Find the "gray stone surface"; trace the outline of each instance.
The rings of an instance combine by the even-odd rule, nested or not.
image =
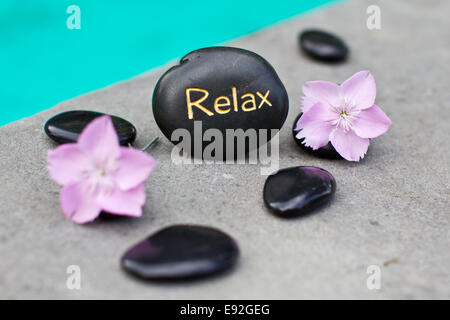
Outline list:
[[[59,187],[48,178],[45,167],[46,151],[55,147],[42,130],[45,120],[60,111],[81,108],[112,113],[130,119],[139,129],[137,145],[143,145],[154,136],[161,135],[153,119],[151,108],[152,91],[158,78],[167,67],[155,70],[134,79],[64,102],[45,112],[0,128],[1,189],[0,194],[0,298],[134,298],[143,299],[288,298],[450,298],[450,234],[449,191],[450,79],[448,75],[450,40],[450,1],[348,1],[293,19],[230,43],[259,53],[271,62],[284,82],[290,96],[291,110],[280,137],[280,166],[315,165],[332,172],[337,180],[337,194],[332,204],[314,215],[292,220],[282,220],[268,213],[262,202],[262,188],[265,180],[256,165],[194,165],[176,166],[170,161],[171,143],[164,139],[150,151],[160,163],[148,182],[148,198],[142,219],[100,219],[82,227],[65,219],[59,207],[58,199]],[[362,68],[373,71],[378,87],[377,102],[395,122],[386,135],[372,141],[368,155],[359,163],[317,159],[300,151],[292,140],[291,125],[300,108],[301,85],[308,80],[324,79],[340,82]],[[238,240],[242,253],[238,266],[230,274],[203,281],[164,284],[140,282],[124,274],[119,267],[119,257],[128,247],[160,228],[175,223],[192,223],[210,225],[226,231]],[[332,30],[346,39],[352,51],[349,63],[334,66],[311,61],[300,53],[296,41],[298,31],[311,26]],[[381,7],[382,30],[371,31],[366,28],[366,7],[375,3]],[[71,264],[80,265],[82,273],[82,290],[66,289],[66,267]],[[382,290],[368,290],[366,268],[373,264],[381,266]],[[395,257],[394,263],[382,264]]]

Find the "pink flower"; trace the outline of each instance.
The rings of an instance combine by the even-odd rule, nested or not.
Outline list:
[[[113,214],[138,217],[142,215],[142,208],[146,199],[144,183],[156,165],[156,161],[150,156],[138,150],[120,146],[117,134],[109,116],[102,116],[89,123],[80,135],[77,143],[64,144],[49,152],[47,158],[49,174],[54,181],[63,186],[60,196],[61,209],[67,217],[80,224],[92,221],[103,211]]]
[[[338,153],[348,161],[359,161],[366,154],[369,144],[369,138],[378,137],[387,131],[392,122],[380,108],[374,104],[376,95],[376,85],[373,77],[369,71],[360,71],[339,85],[325,81],[315,81],[307,82],[303,89],[302,108],[303,114],[299,120],[295,130],[301,130],[295,137],[304,139],[304,144],[314,149],[314,150],[324,146],[330,141]]]

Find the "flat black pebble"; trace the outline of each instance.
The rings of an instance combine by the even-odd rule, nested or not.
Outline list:
[[[288,112],[289,102],[286,90],[274,69],[265,59],[253,52],[237,48],[227,47],[210,47],[191,52],[181,59],[180,64],[170,69],[159,79],[153,94],[153,113],[157,124],[165,136],[174,143],[178,143],[178,137],[172,141],[172,133],[177,129],[187,129],[194,141],[194,121],[201,121],[203,133],[209,129],[218,129],[223,135],[224,146],[229,135],[225,135],[227,129],[257,129],[280,129],[284,123]],[[204,143],[203,149],[208,145]]]
[[[61,144],[65,143],[76,142],[83,129],[94,119],[105,114],[102,113],[91,111],[78,110],[74,111],[70,111],[58,114],[48,120],[44,126],[44,129],[48,137]],[[127,146],[135,141],[136,137],[136,128],[128,121],[115,116],[111,116],[114,126],[119,137],[120,145]]]
[[[191,225],[174,225],[166,228],[150,236],[127,251],[123,256],[121,260],[121,264],[124,270],[136,276],[147,279],[160,280],[179,280],[206,276],[224,271],[232,267],[236,262],[239,252],[236,242],[228,235],[216,229],[208,227]]]
[[[298,121],[302,115],[302,113],[300,113],[296,118],[293,125],[292,131],[294,140],[299,147],[300,147],[307,152],[311,154],[320,158],[335,159],[342,159],[342,158],[339,153],[338,153],[330,142],[326,145],[322,147],[315,150],[303,144],[304,138],[298,139],[296,136],[299,131],[295,131],[296,125]]]
[[[346,60],[349,50],[346,44],[341,39],[334,35],[330,33],[318,30],[304,30],[299,36],[299,42],[301,47],[304,52],[313,58],[317,60],[328,62],[338,62]]]
[[[306,214],[328,202],[334,193],[336,188],[336,183],[334,177],[327,171],[318,167],[306,166],[300,166],[283,169],[268,177],[265,183],[263,194],[265,204],[272,212],[279,216],[287,218]]]

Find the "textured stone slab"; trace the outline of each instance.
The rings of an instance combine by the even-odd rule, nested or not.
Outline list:
[[[60,210],[58,200],[59,188],[47,176],[45,168],[46,151],[55,146],[42,129],[44,122],[58,112],[82,107],[123,117],[138,126],[137,146],[141,146],[160,133],[154,121],[151,109],[151,97],[157,80],[167,67],[152,71],[134,79],[62,103],[48,111],[0,128],[1,189],[0,194],[0,298],[152,298],[163,299],[188,298],[208,299],[213,298],[450,298],[450,235],[449,190],[450,82],[448,73],[450,42],[442,40],[450,38],[450,2],[417,0],[361,1],[344,2],[288,21],[231,43],[262,55],[273,65],[289,92],[291,109],[280,137],[280,167],[304,165],[318,166],[332,173],[340,184],[333,203],[315,215],[288,221],[270,215],[261,200],[265,177],[259,175],[259,167],[254,165],[219,166],[205,165],[176,166],[170,162],[171,143],[164,138],[150,151],[160,163],[148,182],[148,199],[142,219],[102,219],[90,225],[78,226],[66,220]],[[395,123],[387,134],[373,141],[366,158],[361,163],[319,159],[299,150],[292,138],[292,123],[300,110],[301,85],[307,80],[324,79],[339,82],[361,69],[370,69],[376,78],[378,90],[377,102]],[[119,259],[126,249],[152,232],[176,222],[209,225],[231,234],[241,245],[241,258],[233,273],[202,281],[179,284],[147,284],[127,276],[120,270]],[[334,66],[312,61],[299,51],[296,32],[311,27],[329,29],[343,38],[352,50],[348,62]],[[371,31],[366,28],[366,9],[369,4],[379,4],[382,14],[382,30]],[[382,274],[382,289],[370,291],[366,286],[368,265],[380,265]],[[82,290],[67,290],[67,265],[79,265],[82,273]]]

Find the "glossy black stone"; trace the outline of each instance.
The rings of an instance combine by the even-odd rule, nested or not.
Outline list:
[[[124,270],[134,275],[145,279],[162,280],[177,280],[201,277],[221,272],[231,268],[237,260],[239,252],[236,242],[228,235],[216,229],[208,227],[191,225],[174,225],[166,228],[150,236],[127,251],[123,256],[121,260],[121,264]]]
[[[288,218],[306,214],[328,202],[335,192],[336,184],[334,177],[327,171],[320,168],[308,166],[301,166],[283,169],[268,177],[265,183],[263,194],[265,204],[272,212],[279,216]]]
[[[58,114],[48,120],[44,126],[44,130],[48,136],[55,141],[62,144],[77,141],[80,134],[85,127],[94,119],[105,114],[102,113],[91,111],[78,110],[74,111],[70,111]],[[115,116],[111,116],[114,126],[119,137],[120,145],[127,146],[135,141],[136,137],[136,128],[128,121]]]
[[[194,121],[202,120],[202,132],[214,128],[219,129],[223,136],[224,145],[228,143],[225,134],[226,129],[280,129],[285,121],[289,108],[288,96],[284,86],[273,68],[265,59],[253,52],[241,49],[228,47],[211,47],[193,51],[182,58],[180,64],[167,71],[159,80],[153,93],[153,111],[156,122],[165,136],[174,143],[178,143],[177,139],[171,140],[172,132],[179,128],[187,129],[194,141]],[[188,103],[203,99],[199,103],[204,109]],[[268,103],[261,98],[267,94]],[[208,144],[204,143],[203,148]]]
[[[301,47],[304,52],[313,58],[317,60],[328,62],[338,62],[346,60],[348,56],[349,50],[346,44],[341,39],[334,35],[330,33],[318,30],[304,30],[299,36],[299,42]]]
[[[302,113],[300,113],[296,118],[294,122],[292,130],[293,136],[293,138],[297,145],[304,150],[309,153],[320,158],[335,159],[342,159],[342,158],[339,153],[338,153],[330,142],[326,145],[316,150],[314,150],[310,147],[306,146],[303,144],[304,138],[298,139],[296,136],[299,131],[294,130],[298,121],[302,115]]]

